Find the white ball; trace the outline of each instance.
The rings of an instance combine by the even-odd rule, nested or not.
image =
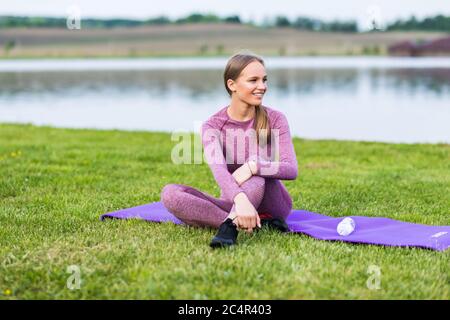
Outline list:
[[[337,226],[337,231],[339,235],[343,236],[347,236],[353,232],[355,228],[355,223],[353,219],[348,217],[345,217]]]

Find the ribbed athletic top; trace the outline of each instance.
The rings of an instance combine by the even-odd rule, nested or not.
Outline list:
[[[264,148],[264,144],[256,145],[256,131],[253,129],[255,118],[245,121],[238,121],[229,117],[226,106],[208,118],[202,125],[201,134],[205,157],[214,177],[220,188],[224,197],[231,200],[239,193],[243,191],[231,174],[244,163],[251,160],[256,161],[257,171],[255,175],[282,180],[295,180],[298,173],[298,166],[287,119],[283,113],[266,106],[260,105],[267,111],[271,133],[271,142]]]

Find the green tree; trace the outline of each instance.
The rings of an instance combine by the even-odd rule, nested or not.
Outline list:
[[[398,20],[392,23],[387,26],[386,30],[391,31],[395,31],[399,30],[404,31],[410,31],[414,30],[421,31],[439,31],[450,32],[450,16],[438,15],[433,17],[427,17],[422,20],[418,20],[415,16],[411,16],[408,20]]]
[[[225,18],[224,21],[224,22],[229,23],[234,23],[241,24],[241,21],[239,16],[237,15],[233,15],[235,16],[230,16]]]
[[[277,16],[275,22],[275,26],[278,27],[290,27],[291,25],[289,19],[284,16]]]
[[[213,23],[220,22],[221,20],[218,16],[211,14],[204,15],[199,13],[194,13],[184,18],[183,18],[176,20],[176,23]]]

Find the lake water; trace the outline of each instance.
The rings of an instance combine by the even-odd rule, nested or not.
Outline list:
[[[222,75],[226,62],[226,58],[202,58],[170,59],[159,59],[25,60],[0,61],[0,122],[29,123],[59,127],[163,131],[198,131],[200,124],[219,109],[229,104],[229,98],[224,87]],[[286,58],[265,58],[268,79],[268,89],[262,104],[283,112],[288,118],[292,135],[312,139],[330,139],[417,143],[450,143],[450,58],[376,58],[354,57],[342,58],[334,57]]]

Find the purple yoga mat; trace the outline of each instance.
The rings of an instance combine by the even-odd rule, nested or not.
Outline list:
[[[403,222],[387,218],[376,217],[350,216],[356,223],[355,231],[347,236],[342,236],[337,233],[336,228],[338,224],[344,217],[335,218],[316,213],[303,210],[292,210],[286,221],[291,231],[295,233],[303,233],[317,239],[326,240],[335,240],[347,242],[372,244],[389,246],[416,247],[426,248],[441,251],[446,250],[450,245],[450,226],[433,226]],[[112,218],[125,219],[134,218],[157,222],[164,222],[168,221],[178,224],[185,224],[166,209],[160,201],[151,203],[104,214],[99,218],[103,220],[106,218]]]

